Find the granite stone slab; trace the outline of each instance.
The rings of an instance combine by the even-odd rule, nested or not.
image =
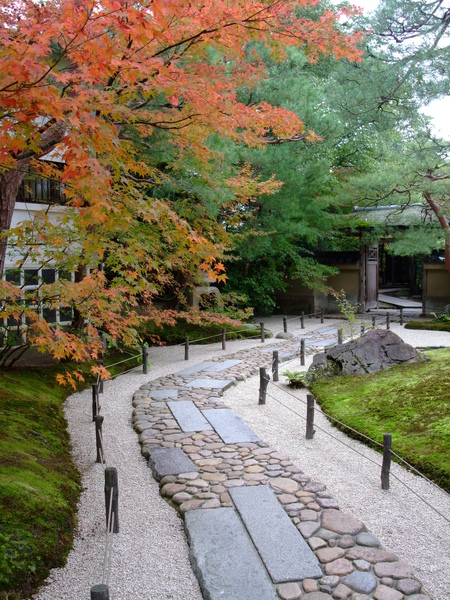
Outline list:
[[[212,427],[192,401],[176,401],[174,402],[168,402],[167,404],[182,431],[187,432],[210,430]]]
[[[207,362],[202,362],[195,365],[190,366],[182,370],[175,373],[175,375],[190,375],[198,373],[204,371],[208,369],[217,363],[210,361],[205,361]]]
[[[234,508],[219,508],[212,510],[190,510],[185,515],[185,527],[190,547],[189,553],[192,566],[200,585],[205,600],[279,600],[264,566]]]
[[[225,443],[258,442],[262,440],[254,433],[252,429],[248,426],[230,409],[206,409],[201,411],[217,433]]]
[[[199,471],[199,467],[196,466],[183,451],[181,448],[155,448],[149,452],[148,464],[152,471],[154,478],[158,481],[167,475],[176,475],[181,473],[185,473]]]
[[[218,362],[213,363],[213,366],[206,368],[203,369],[203,371],[213,372],[217,373],[240,364],[243,360],[233,359],[229,359],[229,360]]]
[[[209,378],[198,378],[186,384],[187,387],[196,388],[207,388],[225,390],[234,384],[234,382],[230,380],[217,379]]]
[[[158,399],[177,398],[178,396],[178,389],[155,389],[149,391],[149,397],[153,398],[154,399]]]
[[[302,580],[306,578],[317,578],[322,577],[323,573],[318,560],[281,505],[272,491],[266,485],[247,487],[229,489],[230,495],[274,583]]]
[[[314,340],[306,340],[305,345],[307,347],[326,347],[334,345],[338,344],[337,343],[337,339],[332,338],[334,339]]]

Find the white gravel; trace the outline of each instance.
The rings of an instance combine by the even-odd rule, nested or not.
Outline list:
[[[296,465],[317,481],[321,481],[339,502],[341,510],[363,521],[385,547],[413,566],[416,575],[434,600],[450,600],[450,524],[418,497],[423,498],[450,520],[450,497],[422,479],[408,472],[396,463],[392,463],[390,491],[383,491],[380,486],[381,456],[357,441],[352,440],[330,425],[327,419],[316,410],[315,418],[316,432],[313,440],[305,440],[306,392],[302,390],[293,390],[286,385],[286,378],[281,375],[279,384],[269,384],[266,406],[258,406],[259,375],[225,392],[224,401],[266,441],[272,446],[289,454]],[[409,343],[415,346],[450,346],[450,333],[429,332],[408,330],[393,323],[391,329]],[[292,370],[302,370],[297,361],[282,364],[279,369],[280,375],[287,366]],[[414,491],[410,491],[393,477],[399,478]],[[305,370],[313,358],[307,356]]]
[[[257,406],[258,378],[252,378],[227,391],[224,399],[263,439],[280,450],[288,452],[297,465],[317,480],[324,482],[340,503],[342,510],[361,519],[386,547],[410,563],[434,600],[450,600],[450,533],[448,523],[393,478],[390,492],[381,492],[379,482],[379,468],[320,430],[312,441],[304,440],[304,420],[269,397],[265,407]],[[147,381],[185,368],[183,347],[151,349],[152,368],[147,376],[138,369],[105,384],[105,393],[101,396],[106,464],[118,468],[120,533],[113,536],[113,548],[109,584],[111,600],[201,600],[202,596],[190,567],[182,523],[172,508],[159,496],[158,487],[141,455],[137,437],[131,426],[131,395]],[[105,541],[104,478],[102,465],[95,463],[95,435],[91,417],[91,390],[69,396],[65,405],[75,462],[82,474],[84,491],[80,500],[77,533],[65,568],[53,570],[46,584],[33,598],[37,600],[81,600],[90,598],[90,587],[102,582]],[[450,518],[450,499],[428,484],[393,464],[392,471],[441,512]],[[450,334],[410,331],[393,324],[392,329],[413,345],[450,346]],[[223,352],[218,344],[207,346],[190,346],[190,364],[255,345],[255,341],[227,342],[227,352]],[[322,416],[316,415],[317,425],[379,463],[380,456],[330,427]],[[301,415],[305,414],[304,403],[270,385],[269,394]],[[282,330],[281,318],[264,320],[275,333]],[[312,328],[320,327],[317,320],[306,320],[306,334]],[[294,320],[288,327],[293,330]]]

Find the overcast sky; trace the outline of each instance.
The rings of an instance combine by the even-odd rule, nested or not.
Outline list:
[[[433,118],[433,120],[436,132],[447,139],[450,139],[450,98],[447,97],[440,100],[437,100],[431,103],[427,106],[423,108],[423,112],[427,115]],[[378,4],[378,0],[353,0],[354,4],[361,7],[366,12],[374,10]]]

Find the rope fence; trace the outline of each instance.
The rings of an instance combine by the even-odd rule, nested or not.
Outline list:
[[[305,439],[313,439],[317,429],[326,435],[378,467],[381,472],[381,488],[387,491],[390,486],[389,479],[390,475],[422,501],[437,514],[450,524],[450,519],[440,511],[391,471],[390,466],[391,457],[394,457],[409,469],[429,483],[438,491],[446,496],[450,497],[448,493],[392,450],[392,439],[390,434],[384,434],[383,444],[360,432],[322,410],[316,403],[313,394],[307,394],[307,399],[305,400],[274,383],[270,383],[270,379],[264,368],[260,368],[260,383],[258,405],[265,405],[267,396],[298,417],[305,421],[306,425]],[[327,419],[337,424],[342,428],[367,441],[370,445],[383,450],[382,465],[348,443],[328,431],[314,422],[314,414],[315,410]],[[306,417],[267,391],[269,384],[285,394],[306,406]],[[272,361],[272,367],[275,362],[275,356]]]
[[[450,520],[412,489],[397,476],[391,473],[389,463],[391,456],[402,462],[410,469],[441,491],[447,493],[390,449],[386,452],[386,447],[328,414],[315,405],[314,397],[309,393],[306,401],[275,384],[279,379],[278,371],[280,362],[278,351],[274,351],[271,366],[273,384],[265,368],[260,367],[260,381],[259,404],[265,404],[267,396],[302,419],[306,421],[306,439],[313,439],[316,430],[322,432],[375,465],[382,470],[382,489],[389,489],[389,473],[449,523]],[[101,463],[105,479],[106,540],[103,561],[102,583],[91,587],[91,600],[109,600],[109,584],[113,549],[112,534],[119,532],[118,506],[118,486],[117,469],[106,466],[106,456],[102,428],[104,418],[100,413],[101,409],[100,396],[103,391],[104,382],[98,373],[96,383],[92,384],[92,420],[95,425],[96,453],[96,462]],[[385,449],[382,465],[313,422],[315,411],[373,445]],[[186,336],[185,341],[174,346],[185,348],[185,360],[189,360],[189,349],[191,345],[214,339],[222,343],[222,350],[226,350],[227,333],[225,327],[220,333],[193,340]],[[269,384],[306,405],[306,417],[302,415],[267,391]],[[149,346],[143,345],[140,353],[105,366],[108,369],[142,358],[143,375],[148,373],[149,359]],[[324,309],[316,311],[290,318],[282,317],[283,329],[275,333],[287,333],[288,323],[300,320],[300,329],[305,329],[305,318],[317,317],[324,323]],[[285,365],[300,359],[300,365],[305,366],[306,341],[304,337],[300,337],[299,350],[291,360],[283,361]],[[393,320],[388,312],[385,317],[372,318],[372,327],[385,325],[388,330]],[[261,321],[259,334],[244,337],[249,340],[261,339],[261,343],[265,343],[265,325]],[[135,366],[111,376],[110,380],[135,370]],[[343,328],[339,328],[337,334],[337,344],[343,344]],[[361,334],[364,334],[367,323],[361,321],[360,326]],[[233,335],[249,331],[247,327],[232,332]],[[403,325],[403,315],[401,310],[399,322]],[[103,361],[98,364],[103,366]]]

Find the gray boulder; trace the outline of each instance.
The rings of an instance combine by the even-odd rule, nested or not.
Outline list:
[[[327,349],[326,352],[315,355],[309,371],[312,380],[318,376],[325,377],[330,377],[338,375],[360,375],[378,372],[389,368],[394,365],[405,363],[411,363],[420,362],[428,359],[414,349],[411,345],[407,344],[397,335],[389,330],[370,330],[359,339]]]

